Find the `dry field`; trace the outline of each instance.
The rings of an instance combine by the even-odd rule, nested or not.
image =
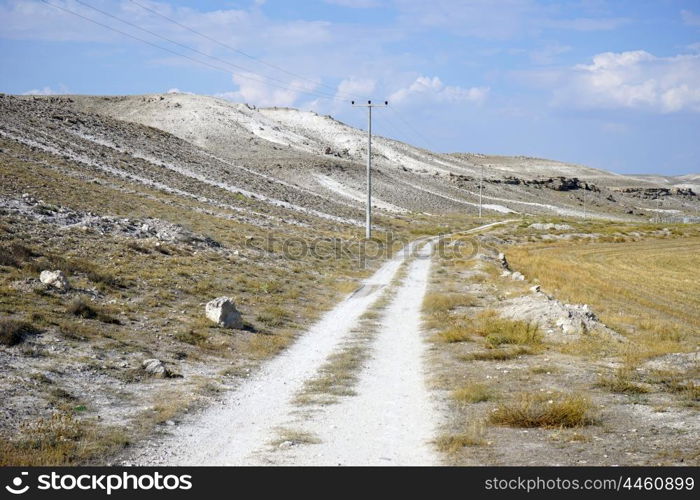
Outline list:
[[[700,240],[693,225],[659,235],[657,227],[596,228],[596,238],[579,237],[545,242],[525,222],[498,231],[496,246],[492,236],[482,240],[483,255],[476,259],[438,259],[434,266],[432,291],[424,305],[435,393],[446,409],[441,433],[436,442],[447,463],[470,465],[608,465],[698,464],[700,460],[698,413],[700,366],[698,362],[698,338],[700,322]],[[577,331],[564,331],[544,314],[514,315],[512,311],[567,311],[567,304],[586,304],[596,317]],[[510,270],[524,273],[526,281],[513,280],[496,257],[497,250],[505,252]],[[580,226],[573,222],[569,232],[581,233]],[[542,292],[529,290],[538,283]]]
[[[512,266],[529,277],[536,278],[545,290],[568,302],[590,304],[604,323],[633,341],[626,355],[628,361],[635,364],[643,359],[668,353],[696,350],[700,339],[700,237],[687,238],[656,239],[619,243],[525,245],[508,248],[507,253]]]

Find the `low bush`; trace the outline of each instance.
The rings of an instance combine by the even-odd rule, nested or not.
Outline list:
[[[28,336],[39,333],[39,330],[31,324],[26,322],[12,319],[2,319],[0,322],[0,344],[8,346],[13,346],[18,344],[25,340]]]

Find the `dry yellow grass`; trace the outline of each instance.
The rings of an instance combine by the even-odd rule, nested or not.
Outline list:
[[[443,314],[433,315],[432,319],[428,324],[442,329],[432,337],[432,341],[446,343],[454,343],[472,340],[473,336],[479,336],[484,337],[487,348],[494,348],[503,345],[540,345],[542,341],[542,336],[538,326],[526,322],[501,318],[494,310],[485,310],[474,317],[462,316],[447,316]]]
[[[78,420],[68,413],[56,412],[49,417],[23,423],[18,434],[7,439],[0,439],[0,466],[47,466],[70,465],[110,454],[127,445],[129,441],[123,429],[98,425],[93,421]]]
[[[490,416],[491,422],[498,425],[527,428],[542,427],[546,428],[577,427],[592,424],[593,420],[591,415],[592,405],[586,397],[578,394],[559,394],[521,393],[515,397],[514,401],[499,405]]]
[[[539,345],[542,341],[542,335],[537,325],[528,323],[523,321],[506,319],[499,316],[496,311],[487,309],[478,314],[473,320],[472,325],[474,333],[485,338],[488,347],[497,347],[503,345]]]
[[[433,339],[434,341],[446,343],[455,343],[468,341],[472,339],[473,332],[468,325],[460,324],[450,326],[444,330],[436,334]]]
[[[603,388],[607,389],[612,392],[630,394],[640,394],[649,392],[649,388],[641,385],[633,381],[633,371],[625,367],[622,367],[610,375],[605,375],[600,377],[596,385]]]
[[[476,302],[474,298],[468,294],[464,293],[452,293],[430,292],[426,294],[423,303],[423,311],[428,314],[437,314],[453,310],[459,307],[473,306]]]
[[[522,245],[508,249],[507,256],[512,266],[532,279],[538,279],[544,289],[567,301],[590,304],[604,323],[634,340],[622,354],[627,364],[634,365],[650,357],[687,350],[697,341],[700,324],[700,237],[685,238],[655,239],[633,242],[576,244],[570,243]]]
[[[318,444],[322,442],[318,437],[311,433],[297,429],[283,428],[277,428],[278,438],[269,443],[274,447],[278,447],[284,443],[289,443],[293,445],[308,444]]]
[[[492,400],[495,396],[492,388],[484,384],[476,383],[471,383],[457,388],[452,393],[452,398],[458,402],[467,403],[475,403],[484,402]]]
[[[461,356],[462,361],[504,361],[516,358],[523,355],[533,354],[533,350],[531,348],[523,346],[515,346],[517,347],[505,348],[495,348],[482,351],[478,351]]]
[[[463,431],[457,433],[440,435],[434,442],[438,450],[447,454],[453,454],[458,452],[463,448],[469,446],[482,446],[487,444],[485,437],[485,427],[483,422],[477,421],[465,426]]]

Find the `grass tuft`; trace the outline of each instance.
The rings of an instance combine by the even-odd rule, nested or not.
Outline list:
[[[601,376],[595,385],[615,393],[630,394],[641,394],[650,392],[648,388],[632,381],[632,371],[624,367],[619,369],[611,376]]]
[[[439,437],[435,440],[435,444],[439,451],[448,454],[455,454],[465,447],[480,446],[487,444],[484,437],[485,431],[483,423],[479,422],[475,422],[468,426],[461,432],[454,434],[446,434]]]
[[[289,312],[283,308],[278,306],[267,306],[261,310],[261,312],[257,315],[256,320],[270,327],[280,327],[285,325],[289,320],[291,316]]]
[[[468,294],[432,292],[425,295],[423,303],[423,312],[427,314],[437,314],[447,312],[455,309],[459,307],[466,307],[476,305],[476,299]]]
[[[17,243],[12,243],[12,244],[0,246],[0,266],[9,266],[17,268],[21,267],[23,263],[31,259],[37,255],[34,252],[25,246]]]
[[[14,346],[24,341],[28,336],[40,333],[39,330],[29,323],[22,321],[10,319],[2,319],[0,322],[0,344],[8,346]]]
[[[503,425],[512,427],[533,428],[541,427],[545,428],[572,427],[578,427],[593,424],[593,418],[591,417],[592,405],[587,397],[577,394],[561,394],[549,395],[537,393],[521,393],[512,402],[500,404],[490,416],[491,422],[498,425]]]
[[[104,310],[80,297],[76,297],[71,301],[67,307],[67,312],[73,315],[86,319],[96,319],[102,322],[110,324],[120,324],[119,320],[111,316]]]
[[[434,340],[438,342],[447,343],[455,343],[469,341],[472,339],[472,332],[466,325],[454,325],[435,335]]]
[[[476,352],[462,356],[461,359],[465,361],[504,361],[514,359],[522,355],[527,355],[533,353],[530,348],[522,346],[518,346],[513,348],[499,348]]]
[[[542,343],[542,335],[538,325],[517,320],[512,320],[499,317],[491,311],[487,311],[477,317],[475,323],[475,333],[485,338],[488,347],[497,347],[505,344],[512,345],[537,345]]]
[[[76,419],[69,413],[54,413],[51,417],[39,419],[33,422],[22,424],[18,433],[11,439],[0,440],[0,466],[51,466],[72,465],[83,463],[96,456],[104,456],[128,445],[128,440],[122,430],[114,427],[98,426],[91,422]]]
[[[283,428],[278,430],[278,438],[271,442],[270,444],[275,447],[279,447],[284,444],[292,446],[308,444],[318,444],[322,442],[318,437],[311,433],[294,429]]]
[[[495,398],[493,390],[486,385],[477,383],[472,383],[458,388],[452,392],[452,398],[458,402],[469,403],[476,403],[489,401]]]

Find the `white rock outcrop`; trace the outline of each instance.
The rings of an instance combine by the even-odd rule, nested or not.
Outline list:
[[[239,329],[243,327],[243,323],[241,314],[237,309],[232,299],[228,297],[219,297],[207,303],[205,307],[205,311],[207,318],[216,323],[221,327],[228,328]]]
[[[48,270],[45,270],[40,273],[40,281],[48,286],[50,286],[64,291],[70,289],[70,285],[67,278],[63,272],[59,270],[52,271]]]
[[[167,375],[167,370],[163,363],[159,360],[154,358],[152,359],[147,359],[142,362],[142,366],[145,371],[150,375],[161,378],[165,378]]]
[[[180,377],[182,376],[169,370],[161,360],[154,358],[150,359],[147,359],[142,362],[142,367],[146,373],[154,377],[159,378],[169,378]]]

